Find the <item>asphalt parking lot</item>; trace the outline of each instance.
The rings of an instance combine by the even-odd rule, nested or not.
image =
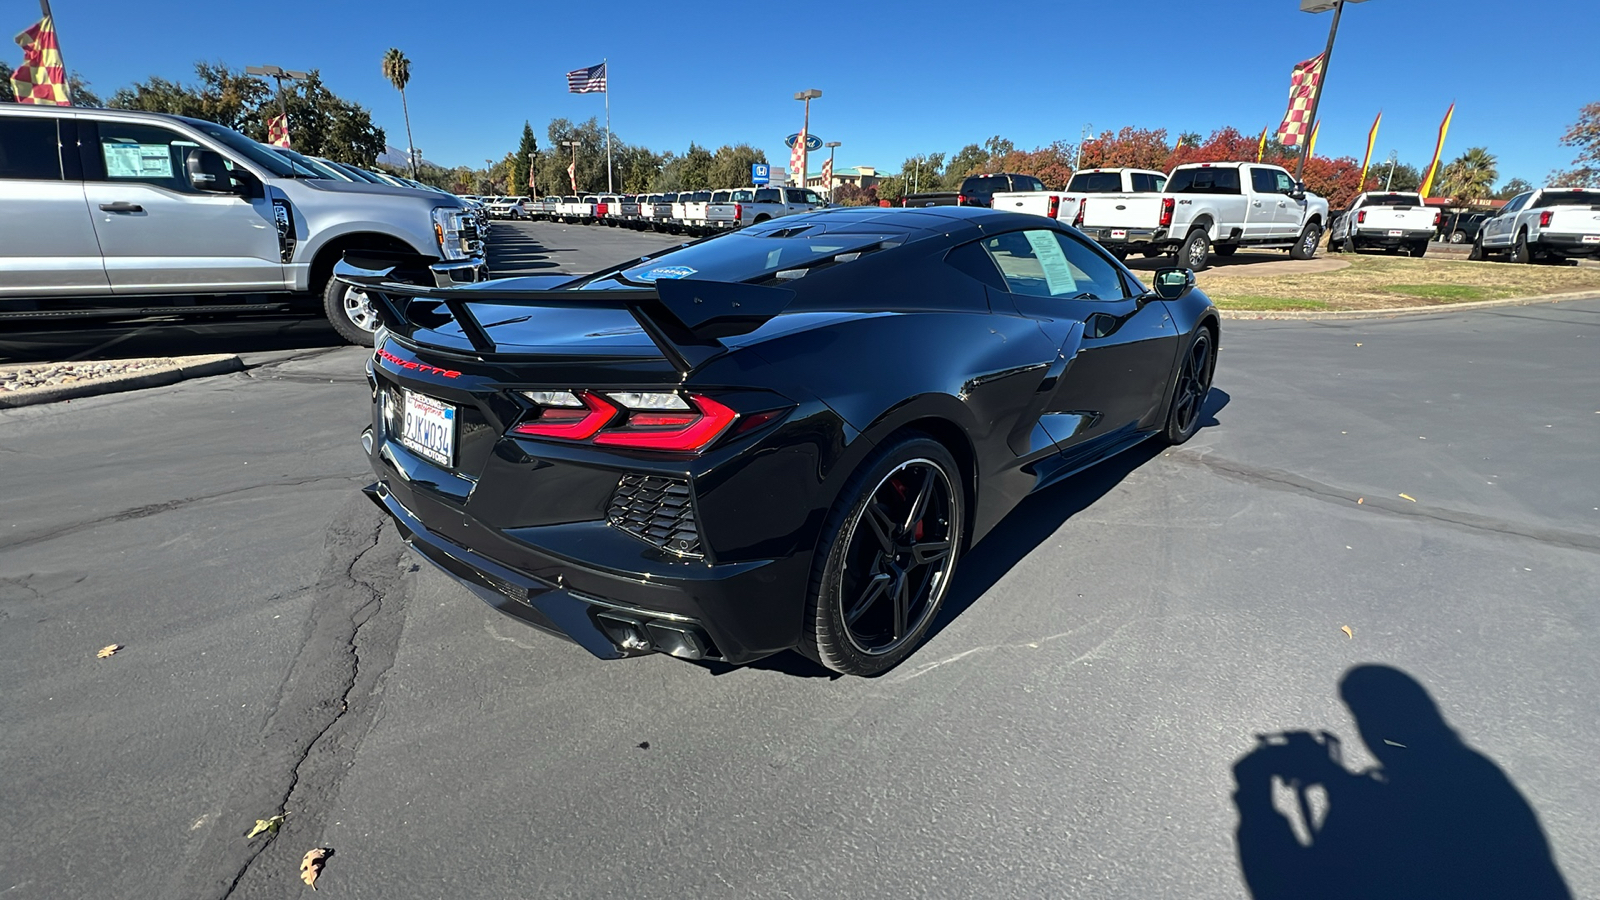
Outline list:
[[[138,392],[0,412],[0,893],[10,897],[299,897],[298,861],[312,846],[335,850],[317,887],[331,897],[1022,897],[1233,898],[1248,896],[1237,840],[1234,767],[1267,733],[1325,729],[1341,738],[1347,767],[1371,765],[1362,718],[1340,701],[1340,679],[1361,663],[1387,664],[1419,682],[1462,741],[1494,763],[1537,816],[1573,896],[1600,896],[1600,776],[1592,762],[1600,732],[1600,480],[1594,473],[1600,430],[1600,300],[1385,320],[1226,323],[1206,428],[1180,449],[1141,448],[1029,500],[964,560],[936,634],[904,665],[878,679],[834,679],[790,654],[736,671],[652,657],[606,663],[500,616],[412,556],[358,489],[370,478],[357,436],[369,417],[361,350],[318,339],[314,321],[240,337],[250,370]],[[495,271],[585,271],[675,240],[607,229],[522,223],[497,229]],[[1510,844],[1506,795],[1466,786],[1453,794],[1461,810],[1484,818],[1486,846]],[[165,342],[213,346],[203,330],[182,338],[153,329],[102,352]],[[1368,895],[1384,876],[1353,857],[1337,864]],[[283,808],[289,812],[277,837],[244,840],[252,824]],[[1448,747],[1405,748],[1438,772],[1451,768]],[[80,352],[117,334],[41,338]],[[1429,821],[1402,793],[1383,814]],[[1330,787],[1331,817],[1361,805]],[[10,333],[0,351],[21,359],[29,343]],[[1431,823],[1442,843],[1462,818]]]

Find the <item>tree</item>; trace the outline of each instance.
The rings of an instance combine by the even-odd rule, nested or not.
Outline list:
[[[1493,199],[1508,200],[1521,193],[1533,190],[1534,186],[1526,180],[1519,178],[1512,178],[1491,195]]]
[[[1573,162],[1575,168],[1569,172],[1559,173],[1562,177],[1558,180],[1552,179],[1556,183],[1577,186],[1586,186],[1600,179],[1600,101],[1587,104],[1579,110],[1579,119],[1562,135],[1562,144],[1579,148],[1579,153]]]
[[[893,204],[897,204],[906,193],[904,181],[899,175],[881,177],[875,186],[877,190],[877,196],[880,201],[886,200]]]
[[[876,185],[868,187],[864,189],[854,184],[844,183],[834,190],[832,200],[835,204],[845,206],[876,206],[878,202],[878,193]]]
[[[415,147],[409,120],[408,106],[406,101],[405,90],[410,78],[410,60],[398,48],[390,48],[384,55],[382,61],[382,73],[401,94],[403,112],[407,133],[407,153],[413,179],[416,177],[417,165]]]
[[[1443,168],[1440,184],[1441,193],[1453,198],[1454,205],[1462,207],[1468,206],[1489,196],[1498,177],[1497,159],[1483,147],[1472,147]]]
[[[12,68],[4,62],[0,60],[0,102],[15,102],[15,97],[11,80]]]
[[[1181,147],[1186,146],[1198,146],[1201,142],[1201,135],[1197,132],[1182,132],[1177,139],[1177,146]]]
[[[1167,145],[1165,129],[1151,130],[1125,127],[1115,134],[1108,130],[1082,144],[1082,160],[1073,160],[1078,168],[1100,167],[1104,168],[1123,167],[1168,170],[1167,161],[1174,149]],[[1195,141],[1191,144],[1180,143],[1180,147],[1198,148],[1200,144],[1198,135],[1193,135]]]
[[[596,118],[592,117],[578,125],[565,118],[552,119],[547,128],[547,150],[539,154],[538,182],[546,192],[565,195],[572,190],[572,180],[576,180],[576,191],[580,193],[600,193],[606,190],[606,163],[604,147],[605,135]],[[562,145],[565,141],[577,141],[575,175],[570,180],[567,169],[573,162],[573,149]],[[618,143],[613,135],[614,152]]]
[[[909,193],[937,191],[945,184],[941,171],[944,167],[944,153],[916,155],[904,161],[900,175],[902,189]]]
[[[731,146],[725,145],[719,148],[714,155],[710,175],[711,185],[719,187],[737,187],[749,184],[753,165],[767,163],[764,152],[756,149],[745,143]]]
[[[985,171],[989,168],[990,154],[974,142],[965,146],[952,156],[945,170],[944,188],[948,190],[958,190],[962,182],[969,175]]]
[[[644,147],[618,143],[615,149],[616,165],[620,188],[624,193],[633,194],[643,193],[653,189],[652,185],[662,169],[662,156]]]
[[[692,191],[713,188],[712,173],[714,157],[710,151],[692,142],[684,155],[679,171],[680,189]]]
[[[520,142],[514,158],[513,170],[511,176],[511,188],[517,195],[533,197],[535,193],[529,182],[529,176],[537,151],[537,141],[529,123],[525,120]]]
[[[1013,150],[992,161],[996,170],[1013,173],[1032,175],[1039,178],[1047,189],[1056,190],[1066,189],[1074,170],[1073,157],[1076,148],[1064,141],[1058,141],[1050,145],[1030,151]]]
[[[99,108],[105,106],[102,98],[96,93],[90,89],[90,84],[78,71],[74,70],[68,75],[69,94],[73,106],[84,108]],[[5,78],[8,90],[10,89],[9,80],[9,74]]]

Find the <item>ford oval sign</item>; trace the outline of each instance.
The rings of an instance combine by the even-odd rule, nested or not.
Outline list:
[[[823,142],[820,138],[813,134],[807,134],[806,141],[805,145],[807,152],[819,150],[823,147]],[[799,139],[799,133],[795,133],[788,136],[785,140],[785,145],[793,150]]]

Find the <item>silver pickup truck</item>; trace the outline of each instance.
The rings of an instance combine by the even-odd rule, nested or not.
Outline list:
[[[457,198],[435,192],[318,177],[233,130],[203,120],[134,111],[4,105],[0,107],[0,313],[0,318],[240,311],[281,307],[306,300],[318,301],[341,337],[371,346],[378,321],[363,291],[331,280],[333,266],[347,250],[384,251],[427,261],[419,276],[441,286],[486,279],[482,244],[473,220]]]

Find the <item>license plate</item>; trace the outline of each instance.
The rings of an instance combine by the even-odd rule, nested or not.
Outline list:
[[[403,394],[404,407],[402,445],[444,466],[453,466],[456,407],[452,404],[406,390]]]
[[[1387,232],[1389,237],[1399,237],[1403,235],[1403,230],[1396,229],[1392,229]]]
[[[1590,244],[1591,243],[1600,243],[1600,235],[1586,235],[1581,238],[1582,243]]]
[[[1110,232],[1110,238],[1114,240],[1125,240],[1127,236],[1126,230],[1115,230],[1115,229]]]

